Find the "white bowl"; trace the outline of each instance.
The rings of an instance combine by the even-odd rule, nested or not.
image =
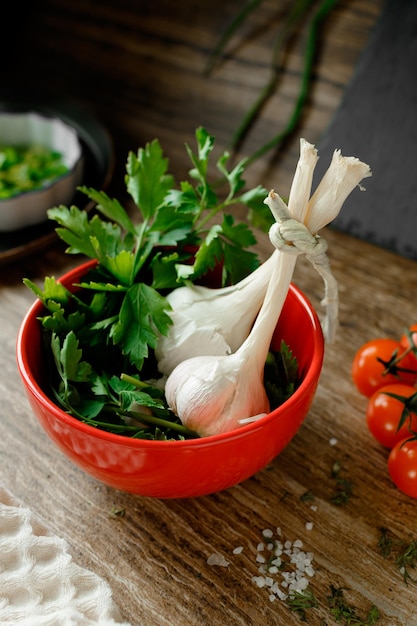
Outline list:
[[[23,113],[17,112],[0,112],[0,144],[14,146],[40,144],[61,153],[63,162],[68,168],[67,172],[38,189],[21,193],[8,199],[0,199],[0,232],[8,232],[37,224],[47,219],[47,209],[60,204],[66,205],[70,203],[78,185],[81,184],[84,166],[82,150],[76,130],[58,118],[50,118],[32,111]]]

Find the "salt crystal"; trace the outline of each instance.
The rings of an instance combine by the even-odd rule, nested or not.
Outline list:
[[[311,505],[310,508],[313,512],[317,512],[318,509],[317,505]]]
[[[338,442],[339,441],[335,438],[333,437],[329,440],[329,444],[332,446],[335,446]]]
[[[288,597],[288,593],[303,592],[309,587],[309,577],[314,576],[315,571],[312,565],[313,553],[302,550],[303,542],[300,538],[293,541],[272,539],[273,533],[271,529],[264,529],[261,536],[270,541],[260,542],[257,547],[256,561],[259,565],[258,570],[258,576],[251,578],[259,588],[267,588],[270,602],[278,599],[285,601]],[[308,531],[314,527],[312,522],[306,522],[305,526]],[[282,537],[281,527],[277,527],[276,532],[278,536]],[[244,548],[235,548],[234,553],[239,554]],[[266,559],[261,553],[267,550],[271,555],[266,554]],[[311,506],[312,510],[317,510],[316,506]],[[278,581],[278,576],[283,577]],[[286,567],[282,568],[283,563]]]
[[[314,576],[315,572],[314,568],[311,567],[311,566],[309,566],[305,568],[305,573],[311,577]]]
[[[279,599],[283,601],[285,601],[286,600],[288,596],[285,592],[280,589],[279,588],[276,594]]]
[[[297,591],[301,592],[306,590],[309,584],[309,582],[307,578],[303,577],[297,581],[296,588]]]
[[[209,556],[207,560],[207,564],[211,566],[217,566],[226,567],[230,565],[230,562],[226,560],[224,556],[217,553],[214,553]]]
[[[239,546],[235,548],[234,547],[233,554],[238,555],[236,554],[241,554],[243,550],[243,546]]]
[[[272,592],[276,594],[278,594],[279,590],[279,586],[277,582],[275,581],[272,586],[271,589]]]

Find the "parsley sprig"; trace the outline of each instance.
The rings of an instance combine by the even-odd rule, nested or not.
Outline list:
[[[237,204],[244,205],[261,220],[266,190],[259,186],[249,192],[244,190],[244,164],[228,169],[228,152],[223,153],[215,163],[222,185],[209,183],[210,162],[215,140],[203,127],[196,130],[197,152],[185,145],[191,164],[189,179],[178,184],[168,170],[168,162],[157,139],[127,157],[125,184],[134,206],[129,212],[117,199],[112,199],[104,192],[83,186],[79,189],[96,203],[96,211],[91,215],[75,206],[59,206],[48,210],[48,216],[58,224],[56,232],[67,245],[67,253],[84,255],[92,260],[89,269],[77,284],[65,286],[53,277],[45,277],[43,288],[26,278],[24,282],[44,304],[45,312],[41,319],[46,347],[52,398],[71,414],[95,427],[132,437],[163,439],[191,437],[196,435],[184,427],[167,407],[154,353],[159,337],[168,333],[171,324],[170,307],[165,296],[168,291],[188,281],[197,281],[215,268],[221,268],[221,286],[238,281],[258,266],[258,257],[250,248],[257,242],[252,229],[247,223],[237,223],[229,210]]]

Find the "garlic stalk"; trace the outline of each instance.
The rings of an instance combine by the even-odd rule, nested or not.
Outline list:
[[[155,351],[159,371],[168,376],[178,364],[187,358],[202,355],[225,355],[236,351],[249,334],[250,330],[262,304],[270,278],[273,266],[279,254],[275,249],[273,254],[253,272],[238,283],[224,288],[215,289],[192,284],[175,289],[166,297],[172,309],[170,313],[172,324],[168,335],[160,337]]]
[[[173,323],[167,336],[160,336],[155,352],[158,363],[158,368],[161,373],[168,376],[179,363],[188,358],[203,355],[225,355],[235,351],[241,345],[248,335],[264,298],[274,264],[280,261],[276,249],[264,263],[247,277],[235,285],[221,289],[214,289],[193,285],[188,285],[174,290],[168,295],[167,299],[172,309],[170,315]],[[305,210],[311,187],[313,171],[318,157],[314,147],[303,140],[303,146],[292,187],[298,189],[297,195],[290,193],[289,206],[298,219],[302,218],[301,212]]]
[[[304,140],[300,140],[300,156],[290,193],[288,207],[273,190],[265,200],[277,221],[270,229],[270,240],[280,251],[279,262],[274,263],[271,277],[265,297],[250,334],[236,351],[230,355],[192,357],[180,363],[168,377],[165,388],[166,399],[170,407],[187,427],[203,436],[207,436],[230,431],[251,419],[256,419],[269,411],[269,404],[263,384],[263,374],[265,361],[275,327],[285,301],[292,278],[297,255],[301,253],[307,254],[322,271],[322,275],[326,278],[329,271],[326,253],[326,244],[318,237],[317,232],[335,218],[347,196],[363,178],[370,175],[369,167],[356,159],[344,159],[336,150],[329,168],[313,197],[309,200],[314,169],[318,158],[316,148]]]

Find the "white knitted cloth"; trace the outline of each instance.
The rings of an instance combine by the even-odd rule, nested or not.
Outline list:
[[[66,542],[61,538],[48,534],[27,508],[11,505],[7,493],[0,487],[0,625],[12,624],[18,626],[131,626],[121,621],[119,611],[112,599],[112,593],[107,583],[95,574],[75,564],[70,556]]]

